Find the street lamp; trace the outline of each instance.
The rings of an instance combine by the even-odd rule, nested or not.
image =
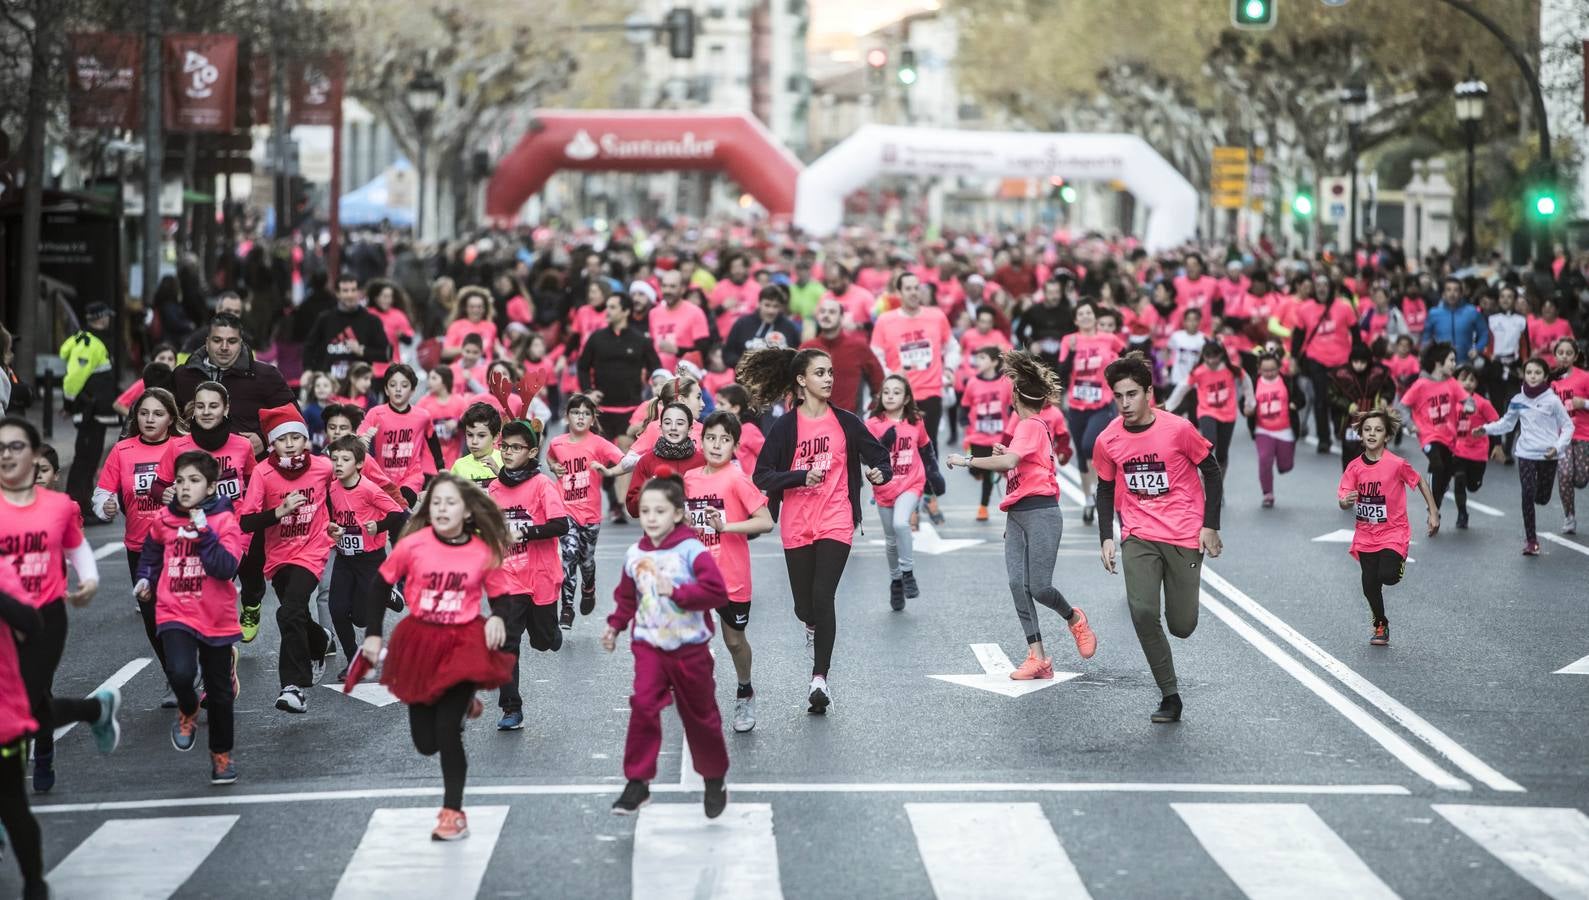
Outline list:
[[[1355,82],[1340,90],[1339,99],[1344,108],[1348,126],[1348,151],[1351,169],[1350,178],[1350,193],[1349,240],[1346,253],[1355,261],[1358,218],[1359,210],[1357,192],[1358,181],[1357,177],[1360,129],[1366,115],[1368,99],[1367,87],[1359,82]]]
[[[428,138],[435,111],[443,99],[445,87],[437,77],[427,70],[423,70],[416,74],[406,87],[406,101],[415,121],[417,142],[418,196],[415,226],[415,239],[423,237],[424,211],[427,188],[426,182]]]
[[[1454,90],[1457,120],[1462,123],[1466,141],[1467,157],[1466,234],[1464,244],[1464,259],[1471,262],[1474,256],[1476,238],[1475,197],[1475,148],[1478,125],[1482,119],[1488,90],[1486,83],[1477,78],[1474,68],[1470,63],[1467,79],[1456,85]]]

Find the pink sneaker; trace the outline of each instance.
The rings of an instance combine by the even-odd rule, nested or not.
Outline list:
[[[1029,651],[1029,655],[1022,664],[1012,671],[1009,676],[1011,680],[1047,680],[1053,678],[1053,671],[1050,659],[1037,657],[1033,652]]]
[[[1076,643],[1080,656],[1084,659],[1090,659],[1095,654],[1097,643],[1096,637],[1089,625],[1085,613],[1079,608],[1073,608],[1074,615],[1069,625],[1069,629]]]

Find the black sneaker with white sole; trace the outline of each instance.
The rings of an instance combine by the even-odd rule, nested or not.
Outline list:
[[[728,795],[723,778],[705,779],[705,792],[703,802],[705,815],[709,819],[714,819],[721,815],[726,807],[728,800]]]
[[[1158,708],[1150,717],[1150,722],[1159,724],[1179,722],[1182,712],[1182,702],[1178,693],[1163,698]]]
[[[890,606],[893,611],[902,611],[905,607],[906,593],[902,579],[892,579],[890,585]]]
[[[611,808],[614,815],[633,815],[650,800],[650,792],[647,782],[636,780],[629,780],[619,798],[615,800]]]
[[[810,692],[808,696],[808,713],[816,715],[824,715],[833,701],[830,688],[824,676],[817,676],[812,679],[810,686]]]
[[[582,615],[589,615],[594,612],[596,604],[596,594],[593,585],[586,589],[582,589],[579,607],[579,613]]]
[[[571,630],[575,620],[575,611],[572,602],[562,604],[559,617],[559,624],[561,629],[565,631]]]
[[[901,580],[903,584],[904,592],[904,596],[909,599],[917,599],[920,595],[919,587],[912,571],[906,570],[901,573]]]
[[[281,690],[275,705],[278,710],[296,714],[307,713],[307,703],[302,689],[296,686],[289,685]]]

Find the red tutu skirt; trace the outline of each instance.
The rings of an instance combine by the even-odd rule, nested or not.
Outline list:
[[[441,624],[424,621],[412,615],[400,619],[390,635],[380,682],[398,699],[407,704],[426,704],[436,702],[449,688],[461,683],[470,683],[481,689],[495,689],[511,680],[515,658],[511,654],[487,649],[484,634],[485,619],[479,618],[463,624]]]

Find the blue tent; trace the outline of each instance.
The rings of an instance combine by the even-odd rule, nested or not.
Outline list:
[[[387,174],[383,173],[364,185],[341,197],[339,209],[340,223],[343,227],[364,225],[375,225],[385,220],[398,227],[412,227],[414,223],[414,210],[410,207],[391,206],[388,201]],[[410,164],[405,160],[399,159],[390,170],[411,170]]]

